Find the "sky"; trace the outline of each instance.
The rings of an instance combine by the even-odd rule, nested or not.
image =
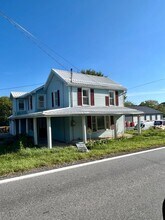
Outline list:
[[[135,104],[139,104],[143,101],[148,100],[156,100],[160,103],[165,101],[165,0],[59,0],[6,0],[0,2],[0,11],[30,32],[35,38],[35,42],[30,39],[27,34],[23,33],[0,14],[0,96],[9,96],[11,91],[24,91],[28,92],[45,83],[50,72],[51,68],[60,69],[64,69],[78,71],[85,69],[93,69],[97,71],[101,71],[104,75],[127,88],[127,101],[131,101]]]

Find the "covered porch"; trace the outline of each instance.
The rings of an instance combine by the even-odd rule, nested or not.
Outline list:
[[[101,137],[108,137],[108,135],[114,138],[117,138],[118,134],[124,132],[124,116],[128,114],[136,115],[140,123],[140,115],[143,113],[136,110],[123,107],[112,106],[108,107],[88,107],[72,107],[57,109],[50,110],[41,112],[18,116],[12,116],[10,119],[13,125],[13,135],[24,133],[33,136],[35,145],[39,145],[39,141],[42,137],[46,139],[48,148],[52,148],[54,139],[59,138],[59,140],[63,140],[64,142],[79,141],[87,142],[87,139]],[[140,134],[140,126],[138,131]]]

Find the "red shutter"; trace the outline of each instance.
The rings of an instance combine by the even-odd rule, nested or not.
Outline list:
[[[82,106],[82,89],[80,88],[78,88],[78,93],[77,91],[78,97],[77,95],[78,99],[78,106]]]
[[[87,124],[88,128],[92,129],[90,128],[92,128],[92,123],[91,116],[87,116]]]
[[[96,105],[94,103],[94,89],[92,89],[90,90],[91,100],[91,106],[92,106]]]
[[[115,91],[115,93],[116,105],[117,107],[119,105],[118,92],[119,91]]]
[[[58,99],[58,106],[60,106],[60,91],[58,89],[57,93]]]
[[[111,120],[111,125],[114,125],[114,116],[110,116]]]
[[[105,96],[105,105],[108,106],[109,106],[109,96]]]
[[[52,107],[54,107],[54,93],[52,91],[51,95],[52,101]]]

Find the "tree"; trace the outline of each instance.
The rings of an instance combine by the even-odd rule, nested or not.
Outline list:
[[[125,101],[124,104],[125,107],[129,107],[134,106],[134,105],[135,104],[130,101]]]
[[[141,101],[140,106],[145,106],[153,108],[155,108],[159,105],[158,101],[154,100],[147,100],[142,102]]]
[[[97,71],[90,69],[86,69],[88,70],[81,70],[81,73],[89,75],[102,76],[100,77],[104,76],[102,72],[99,71],[98,73]]]
[[[3,96],[4,97],[0,97],[0,126],[5,126],[9,124],[8,118],[11,114],[12,110],[12,105],[11,101],[9,97]]]

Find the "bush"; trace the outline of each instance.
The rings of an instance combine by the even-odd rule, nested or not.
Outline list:
[[[34,147],[33,141],[32,137],[25,135],[16,135],[18,136],[10,137],[8,138],[3,141],[3,144],[0,145],[0,154],[4,154],[8,153],[17,152],[22,149],[25,148],[30,148]]]

